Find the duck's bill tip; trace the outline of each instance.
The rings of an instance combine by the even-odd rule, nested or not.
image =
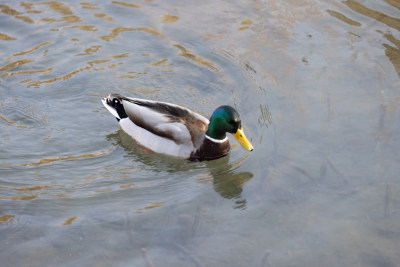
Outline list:
[[[243,148],[249,151],[253,151],[254,149],[254,148],[250,142],[246,137],[244,134],[242,127],[241,129],[238,129],[236,133],[232,135],[235,137],[235,138]]]

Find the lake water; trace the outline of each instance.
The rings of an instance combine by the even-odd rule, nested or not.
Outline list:
[[[331,0],[179,1],[140,0],[136,1],[81,1],[48,2],[3,0],[0,5],[0,259],[2,266],[399,266],[400,256],[400,2],[393,0]],[[235,106],[240,113],[247,137],[252,140],[255,150],[250,153],[241,148],[231,136],[232,151],[229,156],[213,161],[193,162],[157,154],[137,145],[129,136],[120,130],[116,121],[101,104],[100,99],[113,92],[128,96],[158,100],[180,104],[208,117],[216,107],[225,104]]]

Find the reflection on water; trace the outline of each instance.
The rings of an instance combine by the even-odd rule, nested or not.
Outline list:
[[[119,27],[113,29],[111,34],[106,36],[102,36],[98,37],[106,41],[109,41],[114,38],[118,36],[120,33],[132,31],[141,31],[157,36],[162,38],[166,38],[165,36],[161,34],[154,30],[145,28],[127,28]]]
[[[48,158],[40,159],[39,162],[29,163],[20,164],[20,166],[31,166],[45,164],[54,163],[52,162],[67,160],[73,160],[80,159],[97,157],[106,155],[107,154],[113,150],[113,148],[108,149],[110,150],[102,151],[97,151],[93,153],[75,156],[56,157],[52,158]]]
[[[370,18],[378,22],[384,23],[391,28],[400,31],[400,19],[386,14],[382,12],[369,8],[361,3],[357,1],[353,0],[348,0],[343,3],[346,5],[352,10],[362,15]],[[395,68],[400,77],[400,40],[395,38],[391,33],[382,32],[378,30],[387,40],[396,46],[394,46],[387,44],[382,44],[385,48],[385,53]],[[349,24],[355,26],[362,26],[362,24],[356,21],[350,19],[345,16],[344,15],[332,10],[328,10],[329,14]],[[396,8],[400,9],[399,4],[395,1],[388,0],[387,3],[392,6]]]
[[[237,172],[236,170],[238,165],[245,160],[248,156],[231,164],[229,155],[217,160],[200,162],[192,162],[182,159],[176,159],[168,156],[157,154],[135,142],[130,136],[120,129],[117,133],[108,135],[107,139],[112,142],[114,146],[119,146],[123,147],[133,161],[142,163],[145,168],[154,172],[161,172],[182,173],[183,175],[195,171],[192,175],[197,176],[196,180],[203,184],[207,180],[212,179],[213,188],[221,196],[228,199],[233,199],[235,203],[234,208],[246,209],[246,201],[242,196],[243,187],[254,175],[249,172]],[[197,175],[194,173],[200,173]]]
[[[357,0],[334,1],[320,0],[289,1],[275,0],[235,1],[108,1],[22,1],[3,0],[0,6],[0,237],[0,262],[6,266],[42,265],[163,266],[394,266],[399,262],[400,218],[399,179],[400,113],[400,4],[394,0],[365,1]],[[115,121],[102,106],[99,99],[112,92],[181,104],[208,117],[217,106],[224,104],[234,105],[240,113],[246,133],[257,146],[251,155],[239,148],[233,139],[230,155],[214,161],[192,162],[156,154],[142,147],[121,131]]]
[[[234,166],[241,162],[240,161],[232,164],[228,164],[229,159],[229,155],[218,161],[217,165],[210,163],[207,164],[210,170],[211,174],[213,178],[213,184],[214,190],[218,193],[223,197],[229,199],[233,199],[235,203],[234,208],[246,209],[246,199],[242,195],[243,188],[246,182],[248,182],[254,175],[250,172],[234,172]]]

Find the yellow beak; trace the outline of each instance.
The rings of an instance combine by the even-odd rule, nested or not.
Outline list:
[[[249,151],[253,151],[253,149],[254,149],[252,145],[245,136],[245,134],[243,132],[243,128],[239,128],[235,134],[233,134],[233,135],[243,148],[244,148]]]

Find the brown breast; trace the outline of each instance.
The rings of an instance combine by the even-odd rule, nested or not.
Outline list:
[[[203,143],[198,150],[192,153],[190,157],[191,160],[206,160],[215,159],[227,155],[230,150],[230,146],[228,138],[225,142],[221,143],[217,143],[213,142],[207,138],[205,138]]]

